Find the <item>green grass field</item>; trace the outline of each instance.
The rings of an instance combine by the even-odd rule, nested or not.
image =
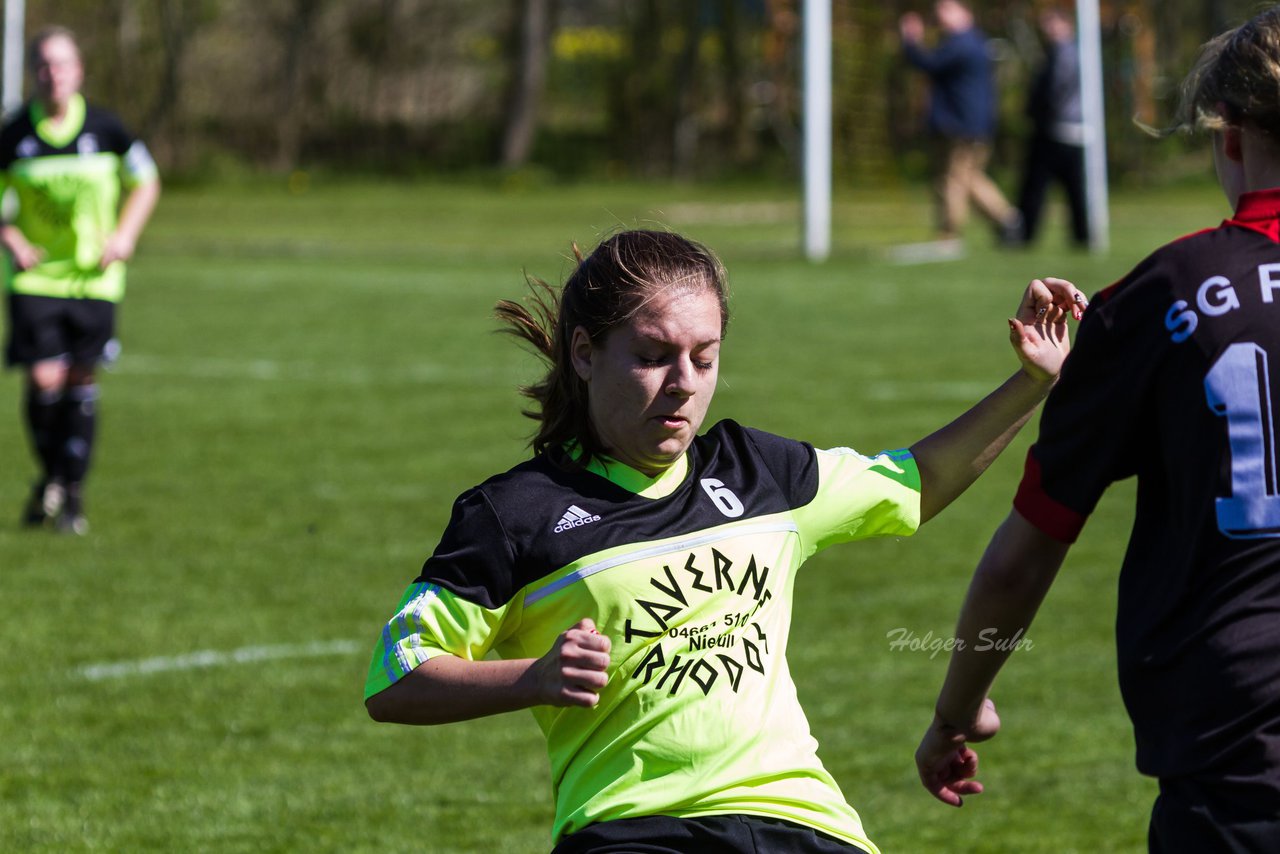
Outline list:
[[[928,235],[924,188],[838,196],[833,260],[819,267],[797,260],[797,204],[789,189],[631,185],[515,188],[479,183],[327,185],[317,180],[301,195],[268,185],[168,191],[135,261],[122,320],[125,356],[104,380],[99,452],[88,498],[93,534],[80,540],[21,530],[16,523],[33,471],[19,417],[20,378],[0,376],[0,851],[314,851],[535,852],[549,849],[550,789],[539,734],[525,712],[432,730],[374,725],[364,714],[360,692],[375,634],[433,546],[457,492],[523,458],[528,430],[514,387],[536,375],[536,362],[492,329],[491,304],[522,292],[522,271],[560,282],[572,240],[587,246],[613,227],[662,223],[709,243],[728,263],[735,309],[711,420],[727,417],[826,446],[902,447],[944,423],[1015,369],[1004,322],[1031,275],[1063,274],[1093,293],[1163,241],[1223,218],[1226,205],[1209,185],[1115,197],[1113,249],[1105,258],[1068,252],[1058,211],[1039,249],[999,253],[978,223],[967,259],[912,268],[886,263],[882,248]],[[996,691],[1006,730],[982,752],[988,792],[957,811],[932,801],[916,783],[912,755],[945,668],[945,655],[890,649],[894,629],[947,637],[976,558],[1008,506],[1032,432],[1028,431],[975,488],[912,539],[837,546],[807,564],[799,588],[790,662],[826,761],[879,845],[887,852],[1142,852],[1153,786],[1133,771],[1131,734],[1115,686],[1112,634],[1115,579],[1130,520],[1131,484],[1113,490],[1088,526],[1031,634],[1034,647],[1015,656]]]

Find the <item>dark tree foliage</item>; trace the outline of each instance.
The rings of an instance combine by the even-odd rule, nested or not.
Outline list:
[[[399,173],[530,165],[568,176],[586,173],[693,179],[741,174],[791,177],[799,170],[802,0],[46,0],[28,3],[27,35],[49,22],[70,25],[80,37],[87,65],[87,95],[113,107],[147,138],[167,172],[218,177],[226,168],[360,170]],[[1171,173],[1186,144],[1154,141],[1135,130],[1132,118],[1156,125],[1167,123],[1179,79],[1203,39],[1242,20],[1257,9],[1252,0],[1104,0],[1102,10],[1111,174],[1121,181]],[[921,117],[928,91],[901,61],[895,22],[904,11],[930,12],[929,0],[832,0],[835,164],[840,179],[863,184],[917,174],[923,161]],[[973,0],[978,19],[991,38],[1003,98],[996,164],[1017,165],[1025,85],[1040,51],[1033,22],[1043,0]]]

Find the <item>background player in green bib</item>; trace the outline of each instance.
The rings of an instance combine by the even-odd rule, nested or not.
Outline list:
[[[35,82],[35,96],[0,132],[0,167],[6,187],[17,196],[17,215],[0,225],[0,240],[9,255],[7,365],[23,365],[27,374],[25,413],[41,473],[22,516],[27,525],[55,524],[59,530],[81,534],[87,531],[82,491],[92,452],[96,423],[95,367],[113,346],[115,307],[125,295],[125,265],[159,198],[159,184],[155,164],[143,143],[133,137],[113,114],[86,104],[80,93],[84,68],[73,34],[63,27],[43,30],[32,39],[27,59]]]
[[[537,289],[532,307],[504,301],[498,314],[551,364],[545,380],[525,390],[537,405],[533,458],[461,495],[439,545],[383,630],[365,685],[368,712],[379,721],[432,725],[529,707],[546,738],[556,800],[556,854],[611,851],[876,852],[857,815],[821,762],[786,664],[793,587],[800,564],[827,545],[866,537],[910,534],[967,488],[1011,438],[1051,387],[1068,348],[1066,316],[1079,314],[1077,291],[1066,281],[1032,282],[1010,331],[1024,368],[964,416],[908,449],[865,457],[847,448],[826,450],[724,421],[700,433],[715,387],[728,316],[724,270],[711,252],[675,234],[635,230],[615,235],[582,260],[561,291]]]

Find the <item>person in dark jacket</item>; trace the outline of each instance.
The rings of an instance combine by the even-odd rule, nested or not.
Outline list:
[[[1028,96],[1027,113],[1032,125],[1032,133],[1028,144],[1019,204],[1023,220],[1023,242],[1035,240],[1049,186],[1055,182],[1060,183],[1066,194],[1070,215],[1070,236],[1077,246],[1088,246],[1090,236],[1085,194],[1084,151],[1085,129],[1082,110],[1079,60],[1072,17],[1062,9],[1052,7],[1041,14],[1039,24],[1046,43],[1046,56],[1034,79]]]
[[[967,220],[970,202],[994,224],[1001,239],[1016,240],[1022,235],[1020,214],[986,173],[996,126],[996,90],[984,33],[975,24],[973,12],[958,0],[938,0],[933,8],[942,36],[931,51],[923,47],[925,23],[917,13],[908,13],[900,19],[899,29],[907,62],[928,76],[931,90],[927,121],[934,146],[937,235],[940,240],[958,239]]]

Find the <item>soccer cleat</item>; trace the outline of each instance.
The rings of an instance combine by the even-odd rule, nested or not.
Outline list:
[[[1014,210],[1008,218],[996,226],[996,234],[999,245],[1007,248],[1011,248],[1023,246],[1027,242],[1024,218],[1020,211]]]
[[[55,524],[55,529],[58,533],[82,536],[86,535],[89,531],[89,524],[86,516],[81,513],[71,514],[65,512],[59,516]]]
[[[78,486],[73,484],[71,488],[64,490],[64,501],[62,505],[60,514],[56,517],[55,530],[60,533],[82,536],[87,534],[89,530],[89,524],[84,512],[82,499]]]
[[[23,512],[23,525],[29,527],[42,527],[50,520],[56,518],[62,510],[66,499],[66,488],[58,481],[39,481],[34,486]]]

